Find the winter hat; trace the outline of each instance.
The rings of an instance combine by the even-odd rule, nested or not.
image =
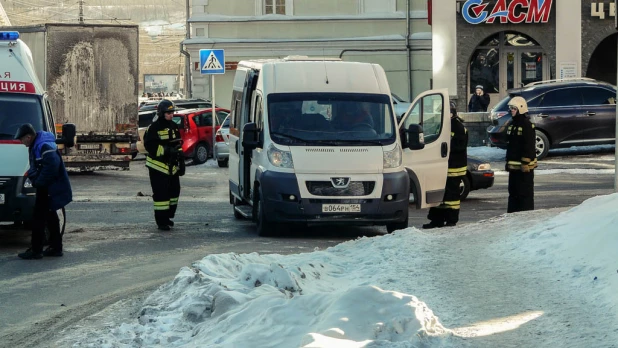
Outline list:
[[[484,89],[482,85],[477,85],[475,88],[475,89],[479,89],[484,90]]]

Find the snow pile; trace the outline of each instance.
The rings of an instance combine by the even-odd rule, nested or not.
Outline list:
[[[146,300],[137,318],[121,324],[108,323],[98,327],[84,327],[56,346],[93,347],[375,347],[493,347],[516,346],[554,347],[559,346],[588,347],[608,347],[618,341],[618,271],[617,194],[592,198],[570,210],[556,214],[555,210],[506,214],[478,223],[427,231],[410,228],[387,235],[350,241],[323,251],[295,255],[223,254],[211,255],[181,270],[173,281],[161,287]],[[432,308],[449,324],[443,326]]]
[[[146,300],[137,322],[123,324],[107,333],[97,334],[94,342],[84,337],[92,346],[113,347],[118,345],[158,347],[189,346],[270,347],[410,347],[424,344],[437,345],[451,336],[450,331],[444,328],[428,306],[414,296],[390,290],[397,281],[392,273],[384,271],[395,260],[406,260],[410,249],[402,247],[402,237],[386,236],[382,238],[361,238],[324,251],[295,255],[222,254],[209,256],[189,267],[184,267],[172,282],[163,286]],[[83,340],[79,346],[88,346]]]
[[[550,219],[546,222],[525,230],[516,232],[513,236],[503,247],[505,255],[509,255],[514,258],[527,257],[540,267],[545,267],[557,276],[574,286],[586,290],[588,295],[593,297],[595,302],[599,301],[604,302],[618,314],[618,259],[617,255],[618,247],[618,194],[589,198],[581,204]]]
[[[506,150],[495,147],[481,146],[477,147],[468,147],[467,152],[468,156],[476,157],[478,159],[490,162],[501,162],[505,161],[506,154]]]

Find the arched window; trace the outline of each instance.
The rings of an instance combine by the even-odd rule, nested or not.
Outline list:
[[[500,32],[486,38],[480,44],[471,56],[469,68],[469,93],[473,93],[478,85],[482,85],[485,93],[500,93],[500,78],[506,78],[506,88],[512,88],[519,84],[515,82],[526,83],[542,79],[542,64],[541,60],[542,51],[535,40],[521,33],[513,32]],[[515,72],[519,72],[520,77],[515,78]]]

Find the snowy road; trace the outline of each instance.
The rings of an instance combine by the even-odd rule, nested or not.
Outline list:
[[[122,299],[134,299],[133,307],[125,308],[124,315],[134,314],[140,299],[158,285],[171,279],[180,268],[208,254],[233,252],[241,254],[250,252],[287,254],[312,251],[316,247],[322,249],[359,236],[375,236],[382,233],[383,228],[332,229],[294,238],[268,239],[255,237],[252,223],[234,221],[227,201],[226,170],[208,164],[191,168],[183,182],[183,202],[178,218],[179,226],[173,235],[162,235],[152,228],[148,180],[140,162],[130,172],[100,173],[71,176],[77,200],[70,207],[71,224],[65,239],[67,256],[59,260],[45,260],[41,263],[24,263],[13,256],[28,244],[22,233],[0,230],[0,347],[15,347],[27,342],[29,347],[42,346],[58,332]],[[501,235],[467,231],[463,224],[457,234],[441,236],[419,249],[436,251],[426,264],[427,270],[423,275],[434,295],[426,301],[448,327],[464,327],[473,323],[498,317],[508,317],[543,307],[551,314],[551,305],[567,306],[571,303],[561,296],[551,279],[538,279],[515,262],[509,262],[491,253],[492,245]],[[608,155],[549,157],[544,168],[563,171],[536,177],[536,197],[537,209],[565,208],[577,205],[587,198],[612,192],[613,176],[598,170],[614,169]],[[498,174],[493,189],[472,192],[462,209],[462,223],[471,223],[498,216],[506,210],[506,176]],[[555,303],[534,295],[536,290],[520,287],[525,282],[536,282],[543,291],[553,296]],[[411,211],[410,226],[420,226],[425,220],[426,211]],[[580,320],[591,326],[593,319],[584,315]],[[486,336],[487,346],[496,346],[490,341],[496,336]],[[474,299],[474,306],[463,305],[466,299]],[[585,173],[573,173],[568,170],[584,168]],[[442,309],[458,307],[462,310],[450,312]],[[566,325],[572,325],[568,318],[561,318]],[[541,320],[553,320],[554,316],[548,315]],[[582,308],[574,305],[573,313]],[[138,197],[138,191],[147,195]]]

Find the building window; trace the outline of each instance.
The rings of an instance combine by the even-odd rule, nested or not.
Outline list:
[[[286,11],[285,0],[263,0],[264,2],[264,14],[280,14],[285,15]]]

